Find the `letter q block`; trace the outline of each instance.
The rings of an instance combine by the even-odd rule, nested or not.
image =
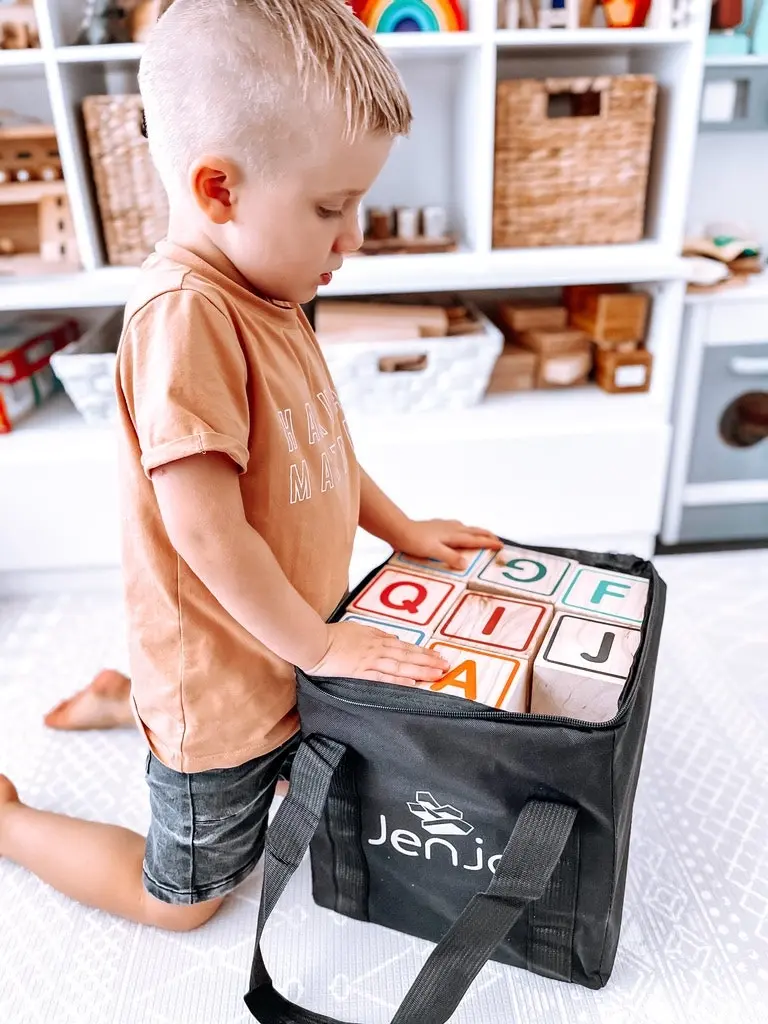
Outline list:
[[[402,641],[419,646],[425,646],[430,638],[429,632],[425,630],[400,624],[371,616],[366,616],[354,614],[345,614],[340,621],[354,622],[361,625],[382,630],[395,636]]]
[[[433,640],[450,642],[463,646],[525,660],[533,659],[540,645],[553,614],[553,606],[538,602],[512,600],[484,593],[466,592],[433,635]]]
[[[608,721],[616,715],[620,696],[631,670],[641,637],[640,630],[613,623],[560,613],[555,619],[534,662],[531,698],[531,713],[558,716],[594,722]]]
[[[464,591],[464,586],[455,581],[436,579],[422,575],[385,567],[379,571],[363,591],[349,602],[347,611],[386,620],[424,627],[427,632],[432,632]]]
[[[485,565],[469,583],[469,588],[474,591],[494,593],[500,595],[555,603],[563,593],[577,563],[567,558],[538,552],[523,548],[506,546]]]
[[[451,667],[444,677],[432,683],[419,684],[421,688],[434,692],[453,695],[488,705],[493,708],[514,712],[526,712],[528,708],[530,667],[527,661],[484,652],[453,644],[432,641],[428,647],[443,656]]]
[[[638,577],[579,565],[556,603],[558,611],[569,612],[577,615],[619,623],[639,628],[643,622],[648,593],[648,580]]]

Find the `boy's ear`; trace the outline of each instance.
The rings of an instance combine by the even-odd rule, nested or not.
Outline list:
[[[211,157],[200,159],[192,169],[190,177],[190,183],[195,202],[204,214],[215,224],[224,224],[232,219],[234,198],[233,191],[237,184],[238,174],[236,167],[229,160]]]

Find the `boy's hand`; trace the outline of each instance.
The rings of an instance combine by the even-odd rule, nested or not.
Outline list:
[[[349,677],[396,684],[414,686],[419,682],[431,682],[441,678],[449,669],[449,663],[434,651],[426,650],[400,640],[396,637],[383,631],[350,622],[340,622],[328,626],[329,645],[325,655],[318,663],[306,670],[311,675],[330,677]]]
[[[473,527],[468,527],[457,521],[436,520],[418,521],[409,520],[397,539],[398,543],[397,547],[402,553],[415,557],[433,559],[444,563],[453,569],[461,570],[467,567],[466,558],[461,554],[462,550],[485,548],[499,550],[504,546],[497,536],[484,529]]]

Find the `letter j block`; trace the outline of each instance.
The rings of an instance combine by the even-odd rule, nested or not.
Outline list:
[[[434,630],[463,592],[464,586],[453,581],[436,579],[405,571],[382,568],[363,591],[350,602],[346,611],[373,616],[378,619],[393,620]]]

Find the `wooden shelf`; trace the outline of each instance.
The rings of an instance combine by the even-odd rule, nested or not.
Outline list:
[[[44,181],[15,182],[0,184],[0,206],[35,204],[46,198],[62,196],[67,196],[67,190],[66,183],[61,179],[48,182]]]

